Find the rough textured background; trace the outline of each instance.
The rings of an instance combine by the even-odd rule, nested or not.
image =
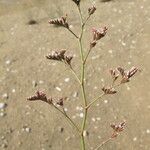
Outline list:
[[[69,0],[0,0],[0,103],[6,103],[7,107],[0,110],[0,149],[15,150],[79,150],[79,138],[61,115],[46,104],[41,102],[31,103],[26,101],[26,97],[33,94],[36,89],[44,89],[49,95],[58,97],[67,96],[70,98],[65,105],[69,114],[73,117],[76,122],[80,123],[82,114],[80,93],[80,89],[74,78],[69,71],[63,64],[47,61],[44,56],[54,49],[67,48],[70,54],[74,54],[76,56],[73,61],[73,66],[77,72],[79,69],[78,45],[73,36],[65,30],[61,28],[54,28],[47,23],[50,18],[55,18],[67,13],[69,20],[73,27],[72,29],[77,33],[79,32],[79,20],[75,5]],[[98,10],[88,23],[86,32],[84,39],[85,51],[87,50],[91,36],[91,27],[97,27],[105,25],[109,28],[107,36],[101,40],[91,54],[88,60],[87,71],[87,87],[88,101],[101,93],[101,87],[105,84],[110,83],[110,77],[108,73],[108,69],[113,67],[122,66],[128,69],[132,66],[137,66],[143,70],[131,82],[119,88],[119,92],[115,95],[106,97],[94,106],[89,112],[87,128],[89,135],[86,139],[88,144],[87,150],[90,150],[109,136],[112,131],[108,125],[112,122],[118,122],[123,120],[127,120],[127,129],[116,140],[111,142],[102,148],[105,150],[150,150],[150,82],[150,66],[149,68],[150,56],[149,44],[150,36],[150,0],[115,0],[103,3],[99,0],[92,1],[84,0],[82,4],[83,14],[87,15],[87,8],[94,2]],[[31,26],[28,22],[33,19],[39,23]],[[62,134],[59,128],[64,128]],[[58,87],[62,90],[58,91]]]

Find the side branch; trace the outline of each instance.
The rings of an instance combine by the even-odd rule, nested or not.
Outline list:
[[[95,150],[99,150],[100,148],[111,140],[113,139],[111,137],[109,138],[100,144]]]
[[[90,103],[87,105],[86,109],[88,109],[97,101],[102,98],[105,94],[106,93],[102,93],[101,95],[96,98]]]
[[[84,60],[84,64],[85,64],[89,55],[91,51],[91,48],[90,48],[87,53]]]
[[[108,94],[104,92],[105,93],[103,93],[92,101],[92,102],[87,105],[86,109],[89,109],[93,104],[104,96]],[[110,90],[117,87],[121,85],[121,83],[119,83],[115,85],[114,86],[114,81],[111,86]]]
[[[76,79],[79,83],[81,86],[81,81],[73,68],[71,64],[68,65],[68,63],[67,65],[65,61],[63,61],[64,63],[70,70]]]
[[[66,113],[66,111],[65,113],[63,109],[63,111],[58,108],[58,107],[53,104],[51,105],[62,114],[68,121],[74,128],[75,126],[75,128],[80,136],[80,132],[81,133],[79,128],[78,127],[73,121]]]
[[[70,28],[66,28],[75,38],[79,39],[79,38]]]
[[[81,81],[72,67],[73,66],[68,67],[70,68],[70,70],[75,77],[81,86]]]

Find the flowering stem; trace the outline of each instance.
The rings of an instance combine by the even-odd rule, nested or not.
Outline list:
[[[86,110],[87,103],[85,89],[85,81],[84,83],[85,71],[84,56],[83,51],[82,40],[84,29],[85,23],[83,23],[83,19],[80,7],[80,6],[79,4],[78,9],[80,17],[81,27],[81,31],[79,39],[80,54],[81,58],[81,88],[82,96],[84,104],[84,117],[82,122],[81,135],[81,149],[84,150],[85,150],[85,140],[83,134],[83,133],[85,129],[86,122],[87,116],[87,108]]]
[[[73,121],[66,113],[64,109],[63,110],[63,111],[58,108],[58,107],[53,104],[51,105],[62,114],[68,121],[74,128],[75,126],[75,128],[77,131],[80,136],[80,134],[81,132],[79,128]]]

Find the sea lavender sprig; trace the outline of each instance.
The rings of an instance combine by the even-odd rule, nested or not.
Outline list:
[[[80,31],[79,35],[75,34],[70,28],[70,24],[68,22],[68,15],[63,16],[60,18],[55,19],[51,19],[48,24],[56,25],[60,27],[62,27],[66,29],[78,40],[80,57],[80,77],[73,68],[72,64],[73,58],[73,56],[65,54],[68,52],[67,51],[66,49],[54,50],[49,54],[45,56],[47,59],[64,63],[71,71],[77,80],[81,88],[80,89],[82,97],[82,106],[84,110],[83,120],[82,121],[81,126],[76,124],[66,112],[64,108],[65,102],[67,98],[68,97],[55,98],[51,98],[53,97],[48,98],[44,91],[38,91],[33,95],[27,98],[28,101],[39,101],[39,100],[47,103],[54,108],[60,112],[69,122],[77,131],[78,135],[80,136],[81,150],[86,150],[86,143],[84,135],[84,131],[86,130],[87,119],[88,112],[90,107],[96,102],[106,95],[114,95],[118,92],[117,89],[119,86],[130,81],[133,76],[137,73],[139,69],[135,67],[130,68],[132,69],[126,70],[122,67],[118,67],[114,69],[110,69],[109,72],[111,76],[113,82],[109,85],[101,87],[102,90],[100,95],[91,101],[88,100],[86,89],[86,84],[85,80],[86,76],[85,71],[85,65],[91,51],[97,44],[106,34],[108,29],[106,26],[97,28],[92,28],[92,39],[89,43],[89,49],[85,55],[84,50],[83,41],[83,37],[85,26],[90,18],[95,12],[96,11],[96,7],[92,5],[92,6],[87,9],[87,15],[84,20],[84,17],[82,13],[80,5],[81,5],[81,0],[70,0],[75,3],[78,9],[78,11],[80,19]],[[126,123],[124,120],[123,122],[122,122],[118,124],[114,124],[114,123],[110,125],[113,130],[113,132],[109,138],[96,147],[95,150],[97,150],[107,143],[111,140],[115,138],[124,130]]]

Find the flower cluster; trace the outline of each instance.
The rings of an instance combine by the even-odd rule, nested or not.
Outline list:
[[[46,58],[48,59],[60,61],[64,62],[69,65],[71,65],[71,61],[73,57],[74,56],[70,56],[66,55],[65,56],[66,50],[62,49],[62,50],[57,51],[59,50],[53,51],[52,52],[52,53],[47,55]]]
[[[133,67],[129,70],[125,71],[122,67],[119,67],[115,69],[110,69],[110,73],[113,79],[113,81],[116,81],[118,79],[119,75],[121,75],[121,79],[120,83],[122,84],[123,83],[129,82],[131,77],[137,73],[138,69],[139,68]]]
[[[47,98],[46,94],[42,91],[36,91],[35,95],[28,97],[27,100],[32,101],[40,100],[48,103],[48,104],[52,104],[52,98]]]
[[[139,70],[135,67],[132,67],[130,70],[126,71],[121,67],[117,67],[119,68],[111,69],[109,71],[111,75],[113,80],[113,84],[109,87],[103,87],[102,90],[105,94],[115,94],[117,91],[113,88],[115,87],[114,84],[117,79],[118,79],[119,75],[121,75],[121,79],[119,83],[118,85],[117,83],[117,86],[123,83],[129,82],[131,77],[134,75],[135,75],[135,73]]]
[[[126,123],[125,121],[122,122],[118,124],[114,124],[116,123],[111,124],[110,126],[114,131],[111,137],[112,138],[114,138],[118,136],[118,134],[124,130]]]
[[[62,18],[55,19],[51,19],[49,22],[49,24],[51,24],[64,27],[69,29],[69,25],[67,19],[67,15],[65,16],[60,17]]]
[[[91,43],[90,42],[90,47],[93,48],[97,43],[97,41],[104,37],[106,34],[107,29],[108,31],[107,27],[103,27],[98,29],[93,28],[92,31],[93,35],[93,39]]]
[[[36,91],[35,94],[27,98],[27,100],[32,101],[40,100],[45,102],[49,104],[54,104],[53,101],[54,103],[54,99],[52,98],[47,98],[47,95],[42,91]],[[57,105],[62,106],[64,105],[64,101],[68,98],[66,97],[62,97],[64,98],[59,98],[56,100],[55,100]]]
[[[130,81],[130,79],[134,74],[135,76],[135,74],[138,70],[138,68],[134,67],[133,66],[130,70],[126,71],[122,68],[120,67],[117,68],[117,69],[120,73],[122,77],[121,82],[121,83],[125,83]]]

